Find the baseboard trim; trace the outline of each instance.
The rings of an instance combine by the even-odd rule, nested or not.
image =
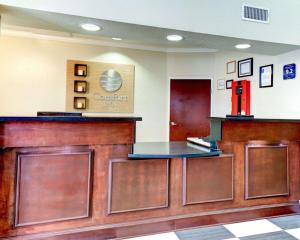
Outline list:
[[[139,236],[179,230],[210,225],[215,225],[250,220],[273,217],[276,216],[287,215],[300,213],[300,207],[299,203],[284,203],[278,204],[256,206],[241,208],[229,209],[191,214],[161,218],[150,219],[146,220],[123,223],[79,228],[61,231],[26,235],[21,236],[11,237],[8,239],[20,240],[18,239],[27,240],[40,239],[63,240],[67,239],[78,240],[84,240],[95,239],[99,240],[112,239],[119,239],[127,237]]]

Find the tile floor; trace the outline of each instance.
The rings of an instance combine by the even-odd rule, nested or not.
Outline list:
[[[238,223],[207,227],[199,228],[193,228],[193,229],[154,235],[134,238],[126,239],[129,240],[291,240],[300,239],[300,215],[294,215],[290,216],[280,217]]]

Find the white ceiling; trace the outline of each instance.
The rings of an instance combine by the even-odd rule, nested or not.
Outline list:
[[[253,46],[246,52],[271,55],[275,55],[298,49],[300,46],[242,39],[229,37],[219,36],[208,34],[198,33],[161,28],[132,24],[84,17],[22,8],[13,7],[4,5],[0,5],[1,23],[2,29],[27,30],[45,33],[46,29],[48,34],[59,35],[73,37],[81,37],[104,41],[112,41],[110,37],[119,37],[123,38],[122,45],[124,43],[136,46],[147,46],[156,47],[160,49],[174,49],[178,51],[199,50],[207,51],[220,50],[227,50],[231,51],[235,50],[234,45],[241,43],[249,43]],[[86,22],[93,23],[101,26],[103,30],[96,32],[88,32],[80,28],[80,24]],[[167,41],[165,37],[169,34],[179,34],[183,36],[184,40],[176,43]]]

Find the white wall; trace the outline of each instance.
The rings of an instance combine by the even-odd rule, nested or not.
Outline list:
[[[0,115],[36,115],[36,111],[65,111],[66,79],[66,59],[77,59],[91,61],[98,61],[129,64],[135,65],[135,96],[134,115],[143,117],[143,121],[137,124],[137,141],[162,141],[167,139],[167,134],[168,128],[165,127],[167,115],[166,107],[167,95],[166,58],[166,53],[107,47],[103,47],[79,44],[73,44],[60,42],[18,37],[0,36],[0,71],[1,75],[0,82]]]
[[[259,66],[275,63],[277,58],[268,56],[242,53],[236,52],[221,52],[216,54],[216,59],[214,71],[214,75],[215,79],[214,84],[214,93],[215,103],[212,109],[212,116],[219,116],[223,117],[231,112],[231,90],[217,90],[217,82],[219,79],[223,79],[227,80],[232,79],[237,80],[237,72],[233,74],[226,74],[226,63],[230,61],[236,60],[236,61],[252,57],[254,58],[254,63],[253,76],[249,77],[241,78],[251,80],[251,113],[258,117],[268,117],[259,110],[260,106],[264,106],[267,104],[267,100],[262,104],[260,103],[262,99],[261,98],[267,95],[269,92],[275,90],[270,88],[263,89],[259,89],[258,85],[259,83]],[[261,97],[261,91],[264,94]]]
[[[169,78],[211,78],[213,73],[215,57],[215,53],[168,53],[167,58],[167,74]]]
[[[217,90],[217,79],[223,79],[227,80],[232,79],[237,80],[237,72],[233,74],[226,74],[226,63],[233,60],[237,61],[251,57],[254,57],[254,75],[245,79],[251,80],[251,113],[258,118],[293,118],[300,119],[300,76],[299,72],[300,62],[300,50],[276,56],[269,56],[256,54],[252,54],[235,51],[231,52],[220,52],[208,54],[202,53],[195,53],[183,54],[179,53],[173,54],[168,54],[167,59],[167,73],[168,77],[181,78],[213,78],[212,97],[212,103],[211,116],[224,117],[231,112],[231,90]],[[269,88],[259,88],[259,66],[274,64],[274,74],[273,87]],[[292,63],[296,63],[298,67],[298,73],[296,80],[283,80],[283,65]],[[167,104],[168,110],[170,105]]]
[[[168,127],[170,116],[170,79],[211,79],[211,83],[213,87],[213,78],[215,59],[215,53],[167,53],[167,75],[168,79],[167,94],[167,100],[166,104],[167,110],[167,119],[166,126]],[[212,94],[211,102],[211,106],[215,105],[214,104],[214,98]],[[169,134],[168,137],[169,140]]]
[[[299,70],[300,64],[300,51],[295,51],[281,55],[275,56],[270,56],[239,53],[237,52],[221,52],[216,54],[214,76],[215,80],[214,85],[214,99],[215,101],[212,110],[212,115],[224,117],[226,114],[230,114],[231,108],[231,90],[216,90],[217,86],[217,79],[237,79],[237,73],[228,75],[226,72],[226,62],[233,60],[240,60],[251,57],[254,57],[254,76],[245,78],[251,80],[251,113],[255,115],[258,118],[295,118],[300,119],[300,96],[299,92],[300,88],[300,77],[298,73],[296,80],[283,80],[283,67],[285,64],[296,63]],[[273,87],[267,88],[259,88],[259,66],[274,64],[274,74]]]
[[[4,4],[35,9],[68,14],[124,22],[166,28],[219,35],[247,39],[300,45],[300,17],[299,13],[300,5],[300,0],[290,0],[286,1],[280,0],[180,0],[165,1],[159,0],[87,0],[72,0],[72,5],[69,0],[41,0],[37,1],[19,0],[0,0],[0,4]],[[241,20],[241,10],[243,2],[255,6],[270,8],[270,24],[258,24]]]
[[[212,95],[212,116],[218,116],[223,117],[231,111],[230,90],[216,90],[217,79],[236,79],[238,74],[226,75],[226,62],[233,60],[239,60],[250,57],[254,57],[254,76],[249,78],[251,82],[251,112],[258,118],[300,118],[300,76],[298,72],[296,80],[283,81],[282,76],[282,69],[284,64],[295,63],[300,67],[300,50],[277,56],[269,56],[249,54],[238,52],[199,53],[164,53],[112,47],[105,47],[28,38],[5,36],[0,36],[0,115],[36,115],[36,111],[65,111],[66,77],[66,59],[75,59],[130,64],[136,66],[135,83],[135,107],[134,115],[143,117],[143,121],[137,124],[137,141],[168,141],[169,102],[170,78],[213,78]],[[259,88],[259,65],[274,64],[274,88]]]

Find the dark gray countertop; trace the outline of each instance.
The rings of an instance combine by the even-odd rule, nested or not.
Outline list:
[[[97,117],[77,116],[31,116],[33,117],[25,116],[10,117],[8,116],[0,116],[0,122],[22,122],[33,121],[54,122],[111,122],[132,121],[140,121],[143,119],[140,117]]]
[[[240,116],[242,117],[232,117],[228,118],[224,117],[210,117],[211,120],[231,121],[246,121],[263,122],[300,122],[300,119],[280,119],[262,118],[251,118]]]
[[[203,147],[183,141],[184,142],[153,142],[137,143],[133,145],[133,152],[127,155],[131,159],[145,159],[149,158],[153,159],[164,158],[170,158],[185,157],[189,158],[196,157],[202,157],[217,156],[221,154],[221,151],[212,151]]]
[[[213,141],[218,141],[222,140],[222,123],[227,122],[239,123],[242,124],[247,122],[258,123],[300,123],[300,119],[281,119],[261,118],[252,118],[241,116],[237,117],[231,116],[229,118],[223,117],[210,117],[210,140]]]

